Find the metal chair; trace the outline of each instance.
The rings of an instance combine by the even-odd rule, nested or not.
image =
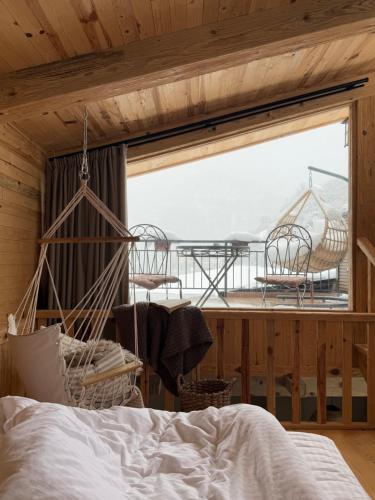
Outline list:
[[[284,286],[289,289],[295,289],[297,294],[297,306],[303,306],[303,302],[307,286],[309,282],[307,276],[312,248],[312,240],[308,231],[301,226],[294,224],[285,224],[277,227],[271,231],[266,240],[265,247],[265,263],[264,267],[265,273],[264,277],[256,277],[255,280],[263,284],[262,291],[262,296],[264,305],[268,285]],[[312,282],[311,284],[311,294],[312,292]]]
[[[150,291],[164,285],[166,288],[166,295],[168,299],[168,288],[166,285],[173,283],[179,283],[179,288],[180,298],[182,298],[182,281],[177,277],[172,275],[168,275],[168,264],[170,244],[164,232],[156,226],[149,224],[139,224],[130,228],[129,231],[133,236],[138,236],[140,239],[135,246],[131,256],[131,272],[129,277],[129,281],[142,288],[147,289],[146,298],[150,302]]]

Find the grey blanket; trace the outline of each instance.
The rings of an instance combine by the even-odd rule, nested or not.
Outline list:
[[[199,308],[191,306],[181,308],[169,313],[162,308],[153,303],[139,302],[137,306],[137,318],[139,355],[143,362],[147,360],[152,368],[161,378],[166,388],[174,394],[178,396],[177,383],[178,374],[186,375],[200,362],[213,342],[210,331]],[[114,316],[116,321],[119,340],[123,347],[133,352],[135,351],[134,340],[134,307],[130,305],[121,305],[113,309]]]

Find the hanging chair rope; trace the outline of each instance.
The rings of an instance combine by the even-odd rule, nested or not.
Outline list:
[[[134,329],[135,361],[129,364],[129,369],[125,366],[107,380],[104,373],[97,377],[98,382],[89,384],[89,372],[92,368],[95,354],[113,305],[128,267],[130,251],[136,239],[132,237],[125,226],[88,186],[90,177],[87,151],[88,125],[87,109],[85,109],[84,120],[83,154],[79,177],[81,182],[78,190],[43,236],[37,268],[14,317],[10,317],[9,330],[14,330],[23,336],[35,331],[36,314],[40,283],[44,267],[46,267],[60,316],[64,332],[69,337],[71,345],[78,341],[80,345],[88,341],[87,348],[74,351],[66,367],[67,380],[73,367],[81,366],[80,375],[82,386],[80,398],[74,403],[96,408],[98,399],[116,401],[121,396],[126,396],[129,387],[135,389],[137,372],[142,364],[138,359],[138,334],[136,304],[134,299]],[[65,317],[58,294],[53,272],[47,257],[49,244],[54,242],[54,235],[84,198],[107,222],[116,233],[123,238],[111,259],[97,279],[77,304]],[[71,336],[75,322],[79,323]],[[109,390],[112,397],[106,395]],[[60,243],[57,237],[55,243]],[[42,242],[48,238],[48,243]],[[135,295],[135,288],[133,284],[133,292]],[[89,393],[91,400],[87,400]]]

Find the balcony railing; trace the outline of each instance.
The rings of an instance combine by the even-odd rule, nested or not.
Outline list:
[[[258,276],[264,276],[264,249],[265,241],[250,241],[248,245],[248,251],[240,253],[233,265],[225,273],[218,286],[220,293],[225,296],[231,292],[243,292],[260,291],[262,285],[254,280]],[[170,240],[167,274],[178,276],[182,283],[182,288],[188,291],[194,291],[205,290],[208,286],[208,281],[197,262],[190,256],[182,254],[178,249],[181,245],[197,246],[202,245],[215,245],[231,248],[234,242],[226,240]],[[338,268],[319,273],[311,273],[307,276],[314,281],[314,287],[315,291],[331,293],[332,292],[339,293]],[[217,275],[225,262],[223,257],[218,254],[215,258],[213,254],[209,256],[195,256],[205,271],[211,278]],[[177,288],[179,284],[169,284],[170,289]]]

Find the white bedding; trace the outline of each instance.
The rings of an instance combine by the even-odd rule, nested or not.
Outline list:
[[[0,399],[0,406],[5,416],[4,433],[0,438],[0,498],[4,500],[61,499],[79,500],[156,499],[264,500],[369,499],[329,439],[319,436],[301,433],[287,433],[272,415],[258,407],[249,405],[233,405],[218,410],[214,408],[188,414],[118,407],[107,410],[91,411],[47,403],[38,403],[30,399],[9,397]]]

